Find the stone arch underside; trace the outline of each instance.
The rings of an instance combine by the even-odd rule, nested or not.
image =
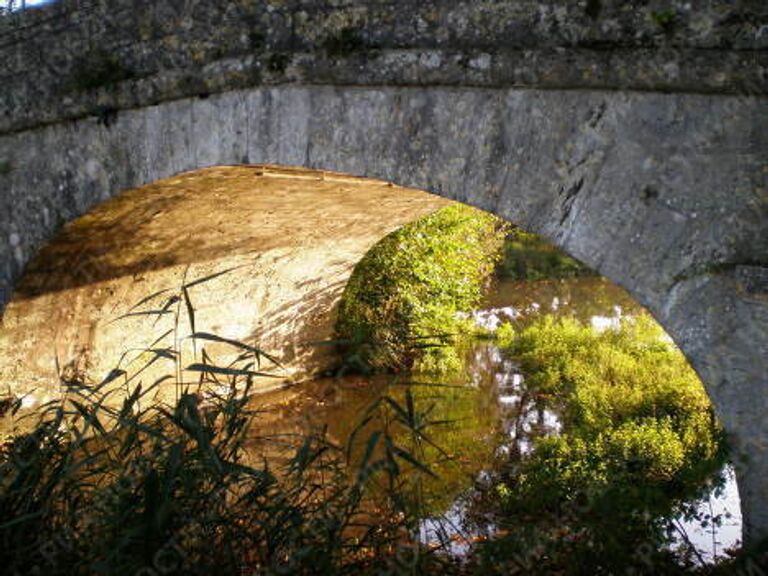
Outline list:
[[[665,94],[634,92],[450,88],[293,87],[247,89],[120,112],[108,122],[94,117],[0,136],[0,157],[9,159],[0,174],[0,280],[4,301],[30,258],[58,227],[121,191],[204,166],[250,163],[302,166],[386,180],[478,206],[542,235],[626,289],[655,315],[686,354],[703,381],[727,430],[732,434],[748,539],[768,536],[768,371],[764,362],[768,354],[768,199],[765,158],[768,145],[765,109],[760,99],[726,95]]]
[[[115,379],[106,402],[121,403],[127,390],[141,383],[144,389],[156,382],[149,399],[174,402],[180,380],[194,386],[201,374],[182,368],[202,360],[201,347],[206,351],[207,362],[220,366],[242,365],[238,358],[244,350],[225,342],[189,339],[194,331],[258,347],[267,357],[252,368],[262,373],[251,378],[252,393],[261,393],[316,377],[339,366],[334,345],[336,309],[355,266],[378,240],[402,225],[454,203],[441,197],[379,181],[305,169],[247,165],[213,167],[187,172],[121,193],[66,225],[29,263],[4,311],[0,328],[0,369],[4,387],[31,409],[60,394],[60,379],[97,384],[118,368],[131,380]],[[164,379],[176,372],[172,383]]]

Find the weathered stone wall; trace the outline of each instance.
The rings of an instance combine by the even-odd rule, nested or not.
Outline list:
[[[146,2],[135,0],[61,0],[55,4],[0,21],[0,133],[93,114],[108,122],[116,110],[144,106],[187,96],[203,96],[236,88],[293,83],[306,84],[459,86],[618,89],[713,93],[765,94],[768,89],[768,4],[761,0],[656,1],[592,0],[545,1],[541,0],[382,0],[363,2],[332,0],[165,0]]]

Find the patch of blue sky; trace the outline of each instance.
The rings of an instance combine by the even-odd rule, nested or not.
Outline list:
[[[29,8],[41,6],[53,3],[57,0],[0,0],[0,12],[15,11],[24,8]]]

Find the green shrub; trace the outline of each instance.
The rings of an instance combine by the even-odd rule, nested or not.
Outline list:
[[[564,416],[564,427],[584,438],[593,438],[611,431],[616,434],[630,423],[639,426],[634,433],[644,430],[651,435],[672,430],[677,436],[688,464],[714,459],[721,449],[721,436],[715,421],[710,402],[700,381],[683,356],[649,315],[643,315],[632,319],[624,319],[618,329],[610,329],[600,332],[571,318],[554,319],[546,317],[511,335],[503,333],[501,342],[512,356],[518,360],[529,388],[559,404]]]
[[[462,335],[474,331],[472,321],[458,317],[459,312],[472,310],[480,303],[484,288],[489,284],[499,258],[506,227],[498,218],[464,205],[452,205],[405,226],[386,237],[371,249],[355,268],[341,300],[336,330],[339,339],[346,343],[345,353],[358,359],[361,365],[377,370],[404,370],[413,369],[448,371],[460,366],[459,355],[455,347]]]
[[[623,320],[620,327],[599,332],[573,319],[544,317],[516,333],[500,332],[500,342],[520,363],[529,387],[541,394],[559,397],[563,405],[567,426],[592,434],[631,420],[648,418],[669,419],[676,430],[685,431],[693,421],[705,415],[704,428],[710,427],[712,415],[710,402],[697,376],[679,351],[649,315]],[[717,448],[711,443],[687,439],[687,448],[702,458],[710,458]]]
[[[703,387],[681,353],[648,315],[623,320],[618,328],[598,331],[573,319],[544,317],[520,328],[501,328],[496,335],[501,346],[518,362],[529,394],[539,399],[538,406],[551,408],[563,416],[561,433],[534,439],[532,452],[515,464],[513,472],[496,486],[495,495],[503,512],[499,518],[509,533],[503,540],[509,551],[537,550],[530,574],[580,574],[578,566],[589,566],[593,572],[636,569],[643,573],[678,573],[680,557],[669,552],[668,523],[687,501],[703,495],[708,480],[722,481],[719,475],[727,454],[724,438]],[[504,557],[498,543],[480,552],[480,559],[489,554]],[[638,550],[645,550],[644,556],[633,557]]]

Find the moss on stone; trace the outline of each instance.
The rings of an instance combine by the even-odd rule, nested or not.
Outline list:
[[[251,30],[248,34],[248,40],[250,49],[254,51],[260,51],[265,47],[266,43],[266,35],[262,31],[258,30]]]
[[[71,78],[71,86],[74,91],[85,92],[111,86],[134,77],[134,72],[124,65],[117,56],[102,50],[94,50],[83,58],[75,68]]]
[[[676,20],[676,13],[672,10],[666,9],[668,10],[654,11],[650,12],[650,18],[654,25],[655,25],[665,32],[670,32],[674,27]]]
[[[204,97],[208,96],[210,93],[210,89],[203,78],[191,74],[187,74],[180,78],[178,82],[178,86],[181,93],[188,95],[196,95]]]
[[[338,34],[327,37],[323,43],[323,48],[329,58],[342,58],[365,48],[365,43],[359,32],[353,28],[348,27],[341,30]]]

